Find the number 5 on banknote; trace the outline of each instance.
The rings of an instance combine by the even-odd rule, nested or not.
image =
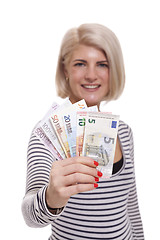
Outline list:
[[[95,160],[99,163],[98,169],[102,172],[104,177],[110,177],[112,174],[112,170],[116,144],[118,127],[119,116],[115,115],[97,112],[98,113],[88,112],[86,118],[86,123],[84,136],[83,149],[83,156],[87,156],[90,157]]]

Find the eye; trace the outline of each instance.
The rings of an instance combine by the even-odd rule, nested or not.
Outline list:
[[[109,68],[109,67],[108,63],[98,63],[97,66],[104,68]]]
[[[78,67],[82,67],[86,66],[87,62],[85,60],[81,59],[75,59],[73,62],[73,66]]]
[[[74,64],[74,66],[81,67],[85,66],[85,63],[81,62],[78,62]]]

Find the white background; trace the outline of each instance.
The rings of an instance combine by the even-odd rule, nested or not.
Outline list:
[[[136,0],[132,1],[124,0],[82,0],[78,1],[72,0],[63,1],[39,0],[1,0],[0,5],[0,124],[0,154],[1,158],[0,169],[0,181],[1,185],[0,194],[1,235],[3,239],[48,239],[50,232],[50,227],[39,229],[31,229],[25,225],[21,212],[21,202],[25,193],[26,159],[27,144],[33,127],[44,115],[54,100],[58,100],[55,91],[54,80],[57,58],[61,40],[65,32],[70,28],[87,22],[104,24],[114,31],[121,43],[126,71],[126,85],[125,90],[121,98],[103,107],[104,111],[111,111],[116,114],[120,114],[122,120],[128,123],[132,128],[134,133],[135,149],[136,176],[140,210],[144,226],[146,240],[159,239],[159,205],[160,201],[159,186],[159,171],[160,167],[159,146],[159,132],[160,72],[160,25],[159,2],[154,0],[150,1]]]

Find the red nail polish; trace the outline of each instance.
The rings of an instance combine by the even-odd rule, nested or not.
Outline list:
[[[100,177],[102,177],[103,174],[99,171],[98,170],[97,175]]]
[[[97,166],[100,164],[96,161],[94,161],[94,165]]]
[[[99,180],[99,178],[95,177],[95,181],[98,182]]]
[[[97,188],[98,186],[98,184],[96,183],[94,183],[94,187]]]

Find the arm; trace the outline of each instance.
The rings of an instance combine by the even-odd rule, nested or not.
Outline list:
[[[45,200],[46,191],[49,181],[50,170],[53,162],[54,160],[52,155],[38,139],[32,134],[29,144],[28,148],[27,161],[27,172],[26,193],[22,203],[22,212],[25,220],[28,226],[33,227],[42,227],[47,225],[51,223],[57,217],[60,212],[60,211],[56,213],[56,215],[52,214],[47,208]]]
[[[129,133],[130,141],[130,156],[132,160],[133,166],[134,175],[133,180],[132,186],[130,190],[128,201],[127,210],[128,208],[128,213],[132,227],[132,229],[133,233],[136,238],[136,239],[141,240],[139,239],[144,240],[144,238],[143,227],[139,210],[138,200],[137,195],[136,185],[135,176],[134,159],[134,150],[133,135],[131,129]]]
[[[53,222],[59,215],[62,211],[68,200],[71,196],[81,192],[92,190],[97,186],[96,182],[98,178],[103,175],[100,172],[96,170],[97,163],[94,160],[87,157],[77,157],[65,159],[61,161],[54,161],[53,157],[49,151],[45,147],[36,137],[37,136],[32,135],[29,144],[28,150],[27,173],[27,179],[26,194],[23,201],[22,206],[22,212],[25,220],[28,225],[32,227],[42,227],[47,225]],[[47,204],[50,208],[54,208],[58,209],[58,213],[47,209]]]

